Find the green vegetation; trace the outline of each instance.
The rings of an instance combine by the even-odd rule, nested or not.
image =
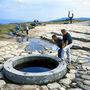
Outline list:
[[[10,36],[10,34],[9,34],[11,30],[13,33],[16,33],[16,27],[17,23],[13,23],[15,24],[0,24],[0,38],[9,38]],[[24,32],[25,34],[26,26],[27,24],[29,27],[29,29],[35,28],[31,26],[30,27],[30,23],[20,23],[20,25],[24,28]]]
[[[13,23],[15,24],[0,24],[0,38],[9,38],[10,37],[9,32],[12,31],[14,33],[16,33],[16,29],[15,31],[17,23]],[[49,22],[45,22],[43,23],[50,24],[66,24],[70,21],[68,20],[64,20],[66,21],[59,21]],[[29,27],[29,29],[35,28],[34,27],[29,25],[32,23],[20,23],[21,27],[25,28],[24,29],[24,33],[25,35],[26,25],[30,26]],[[77,22],[90,21],[90,20],[73,20],[73,22]]]
[[[9,37],[9,33],[11,29],[14,33],[15,32],[15,28],[16,24],[0,24],[0,38],[4,38]]]

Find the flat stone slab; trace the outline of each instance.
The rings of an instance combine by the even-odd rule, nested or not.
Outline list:
[[[88,75],[82,75],[81,78],[85,79],[90,80],[90,76]]]
[[[59,84],[55,82],[56,83],[48,84],[47,86],[50,90],[55,89],[60,89],[61,88],[60,84]]]
[[[21,90],[22,85],[21,87],[21,85],[13,84],[7,84],[6,87],[10,90]]]
[[[37,85],[25,85],[20,89],[23,90],[41,90],[41,87]]]
[[[73,73],[75,73],[73,74],[77,73],[77,70],[73,69],[69,69],[71,70],[68,72]]]
[[[7,83],[3,80],[0,80],[0,88],[4,87],[6,84]]]
[[[90,71],[86,72],[90,75]]]
[[[88,63],[88,59],[84,57],[80,57],[79,59],[78,57],[78,63],[84,64],[82,63]]]
[[[66,76],[68,78],[72,80],[73,79],[75,79],[75,74],[71,73],[67,73]]]
[[[70,88],[72,89],[67,89],[70,90],[84,90],[80,88]]]
[[[90,70],[90,63],[84,63],[86,64],[82,64],[82,68],[85,69],[86,69]]]
[[[75,78],[75,81],[78,82],[78,81],[81,82],[85,80],[80,78]]]
[[[68,65],[67,68],[70,69],[74,69],[76,68],[72,65]]]
[[[85,74],[86,76],[87,72],[88,71],[78,71],[79,74]]]
[[[6,60],[7,60],[15,56],[13,55],[9,54],[2,57]]]
[[[41,85],[41,90],[49,90],[47,86],[43,85],[42,87]]]
[[[65,78],[67,79],[62,79],[58,82],[60,83],[68,85],[72,82],[71,81],[69,78]]]
[[[86,85],[85,85],[82,83],[78,83],[78,86],[83,89],[86,90],[90,90],[90,86]]]
[[[4,58],[0,56],[0,61],[4,61]],[[0,51],[0,53],[1,53],[1,52]]]
[[[85,80],[83,82],[85,85],[89,85],[90,87],[90,80]]]

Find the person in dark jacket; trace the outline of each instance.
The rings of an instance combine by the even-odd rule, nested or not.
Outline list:
[[[58,57],[61,58],[61,55],[60,55],[62,48],[62,39],[57,37],[56,35],[53,35],[52,38],[57,46],[61,49],[58,50]]]

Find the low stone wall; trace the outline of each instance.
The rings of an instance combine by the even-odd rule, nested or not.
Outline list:
[[[10,80],[16,83],[25,84],[46,84],[52,82],[54,82],[60,79],[66,74],[67,70],[65,61],[61,61],[58,57],[43,55],[29,55],[27,56],[20,56],[15,58],[11,58],[11,59],[5,62],[4,67],[4,75]],[[35,73],[21,72],[15,69],[14,67],[19,64],[22,63],[24,64],[25,62],[29,62],[33,60],[33,61],[36,60],[38,61],[39,60],[41,59],[42,61],[46,59],[47,61],[47,58],[49,62],[51,58],[51,62],[54,61],[52,62],[57,62],[58,64],[58,66],[54,69],[50,71],[41,73]]]

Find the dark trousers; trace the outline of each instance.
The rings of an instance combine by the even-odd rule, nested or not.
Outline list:
[[[28,30],[26,30],[26,34],[28,35]]]
[[[61,46],[60,49],[58,51],[58,57],[61,58],[61,54],[62,48]]]

